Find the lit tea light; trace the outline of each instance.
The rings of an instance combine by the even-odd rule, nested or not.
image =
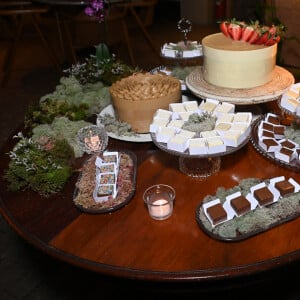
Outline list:
[[[173,209],[173,203],[175,196],[175,190],[170,186],[162,184],[158,184],[148,188],[144,193],[143,197],[145,202],[147,205],[149,214],[153,219],[158,220],[162,220],[166,219],[172,215]]]
[[[155,201],[150,205],[150,214],[153,216],[157,218],[163,218],[171,214],[171,206],[167,200],[163,199],[160,199]]]

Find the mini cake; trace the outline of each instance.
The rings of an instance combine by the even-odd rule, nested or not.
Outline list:
[[[259,188],[255,190],[254,190],[253,194],[255,198],[261,206],[264,206],[273,203],[274,199],[274,195],[272,193],[269,189],[269,188],[265,186],[266,187]]]
[[[238,216],[242,215],[251,210],[251,206],[250,202],[243,196],[241,195],[239,196],[230,200],[232,201],[230,202],[233,209],[234,209]]]
[[[288,148],[284,147],[283,146],[280,150],[275,152],[275,158],[282,160],[288,163],[295,158],[295,152],[292,150]]]
[[[193,138],[189,140],[189,153],[192,154],[207,154],[208,150],[207,143],[205,138]]]
[[[294,193],[295,189],[294,185],[292,184],[287,180],[283,180],[275,183],[275,189],[276,187],[279,191],[281,196],[284,196],[289,194]]]
[[[266,84],[272,79],[272,74],[276,64],[277,44],[269,46],[251,44],[240,40],[234,40],[225,36],[223,33],[217,33],[206,36],[202,41],[203,51],[203,74],[204,80],[213,85],[228,88],[252,88]]]
[[[273,124],[274,125],[279,125],[281,124],[279,116],[278,116],[274,114],[268,113],[266,117],[266,121]]]
[[[274,139],[270,138],[266,138],[259,140],[259,145],[267,152],[272,152],[279,151],[281,147],[278,142]]]
[[[110,88],[111,101],[117,117],[120,121],[129,123],[134,131],[138,133],[148,133],[150,128],[154,113],[159,109],[169,110],[169,103],[176,103],[181,101],[181,84],[179,80],[171,76],[161,74],[137,73],[136,74],[126,77],[113,83]]]
[[[227,213],[221,203],[217,203],[217,204],[211,206],[206,209],[206,211],[211,220],[214,226],[222,222],[227,220]]]

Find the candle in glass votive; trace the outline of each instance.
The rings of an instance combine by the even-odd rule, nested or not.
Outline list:
[[[161,218],[165,217],[169,215],[171,211],[171,206],[166,199],[160,199],[155,201],[151,204],[150,205],[150,214],[155,217],[157,218]]]
[[[172,215],[173,209],[173,201],[175,197],[175,190],[171,187],[167,185],[162,184],[158,184],[148,188],[144,193],[143,197],[146,204],[147,204],[149,215],[154,219],[159,220],[163,220],[167,218]]]

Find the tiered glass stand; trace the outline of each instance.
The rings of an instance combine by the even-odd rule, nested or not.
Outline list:
[[[219,171],[221,166],[221,157],[234,152],[246,145],[251,135],[246,136],[239,146],[235,147],[231,147],[227,146],[226,151],[222,152],[206,154],[198,155],[191,155],[188,151],[182,152],[172,150],[168,149],[166,143],[157,142],[155,134],[151,133],[152,140],[157,147],[166,152],[179,157],[179,170],[183,173],[189,176],[199,178],[205,178],[210,176]]]

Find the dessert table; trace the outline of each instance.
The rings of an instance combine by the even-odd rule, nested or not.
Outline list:
[[[243,179],[255,177],[263,179],[279,176],[292,177],[300,183],[300,172],[275,163],[262,155],[255,149],[250,141],[238,151],[223,157],[220,170],[207,178],[193,178],[179,171],[177,157],[157,148],[153,142],[145,142],[137,143],[109,138],[108,149],[132,151],[136,156],[136,185],[134,195],[126,205],[117,210],[107,213],[91,213],[83,212],[75,206],[73,201],[75,185],[84,162],[91,156],[86,155],[76,161],[76,170],[61,192],[48,197],[43,197],[30,190],[11,192],[7,190],[7,183],[3,178],[4,171],[7,167],[9,160],[8,154],[16,140],[9,139],[1,151],[0,212],[16,233],[35,247],[49,255],[70,264],[105,275],[126,278],[160,282],[210,282],[215,280],[236,278],[260,273],[300,260],[300,217],[293,219],[243,240],[235,241],[225,241],[214,239],[200,228],[196,220],[196,209],[207,195],[214,195],[219,187],[230,188],[236,186]],[[146,189],[155,184],[164,184],[172,186],[176,193],[173,214],[166,220],[154,220],[149,215],[143,199],[143,194]],[[277,107],[275,102],[259,104],[263,112]]]

